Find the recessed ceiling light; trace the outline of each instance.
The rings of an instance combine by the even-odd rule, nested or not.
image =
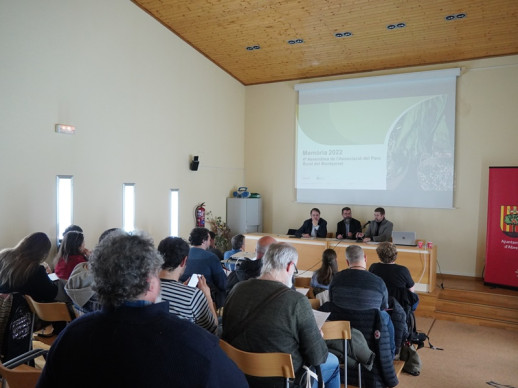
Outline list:
[[[298,39],[297,38],[296,43],[302,43],[305,42],[301,39]]]
[[[255,45],[254,44],[253,49],[256,50],[260,49],[260,46],[259,45]]]
[[[345,37],[349,37],[353,35],[352,32],[346,31],[348,32],[340,32],[333,34],[336,36],[334,37],[340,38]]]
[[[290,44],[291,45],[304,43],[304,40],[299,38],[300,39],[292,39],[287,41],[289,45]]]
[[[246,50],[250,51],[257,50],[261,48],[259,45],[255,45],[251,46],[248,46],[247,45]]]
[[[445,16],[445,20],[450,21],[457,19],[462,19],[466,17],[467,16],[466,13],[465,13],[461,12],[463,13],[453,14]]]
[[[292,45],[296,44],[296,41],[294,40],[288,40],[288,44]]]
[[[398,22],[400,23],[387,25],[387,29],[392,30],[396,29],[397,28],[402,28],[406,27],[406,23],[402,22]]]

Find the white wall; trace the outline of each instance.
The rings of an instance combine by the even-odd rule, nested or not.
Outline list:
[[[415,230],[420,238],[434,242],[438,247],[439,268],[444,273],[481,277],[484,264],[486,231],[488,166],[518,165],[518,153],[515,148],[518,143],[518,56],[506,57],[399,70],[328,78],[326,80],[456,67],[462,67],[462,73],[458,80],[457,99],[455,181],[454,210],[441,210],[386,207],[386,217],[395,223],[395,230]],[[349,204],[325,205],[296,203],[294,186],[295,116],[297,96],[293,88],[296,83],[321,81],[326,79],[314,79],[295,82],[284,82],[246,87],[246,121],[245,154],[246,182],[250,190],[260,192],[263,196],[264,219],[263,224],[264,231],[285,234],[289,228],[298,228],[309,215],[309,210],[315,206],[320,208],[322,217],[328,221],[328,230],[335,232],[341,208]],[[353,206],[353,215],[363,222],[372,219],[374,206]]]
[[[244,181],[244,117],[245,87],[197,52],[128,0],[65,0],[43,1],[26,0],[2,1],[0,7],[0,247],[14,246],[23,236],[35,231],[44,231],[55,241],[56,210],[55,187],[56,175],[74,175],[74,221],[85,229],[87,246],[92,248],[103,229],[122,226],[122,182],[136,183],[136,226],[150,233],[156,243],[169,233],[169,189],[180,188],[180,234],[185,238],[194,225],[193,208],[202,200],[215,215],[225,216],[225,197]],[[77,133],[73,136],[56,134],[53,127],[57,123],[76,125]],[[191,172],[188,167],[191,155],[200,155],[199,172]]]

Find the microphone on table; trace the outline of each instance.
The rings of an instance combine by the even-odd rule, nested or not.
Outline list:
[[[364,228],[372,222],[370,221],[366,222],[362,227],[362,230]]]

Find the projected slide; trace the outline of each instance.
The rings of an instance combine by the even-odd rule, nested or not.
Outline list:
[[[300,202],[422,207],[452,207],[454,172],[455,76],[417,82],[413,72],[411,80],[403,80],[401,76],[377,77],[369,84],[346,87],[343,83],[331,88],[327,82],[322,89],[299,90],[299,102],[297,114],[297,149],[296,180],[297,198]]]

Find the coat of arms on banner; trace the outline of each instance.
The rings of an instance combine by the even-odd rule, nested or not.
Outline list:
[[[501,212],[500,227],[504,234],[511,237],[518,237],[518,205],[509,206],[507,205],[501,205]]]

